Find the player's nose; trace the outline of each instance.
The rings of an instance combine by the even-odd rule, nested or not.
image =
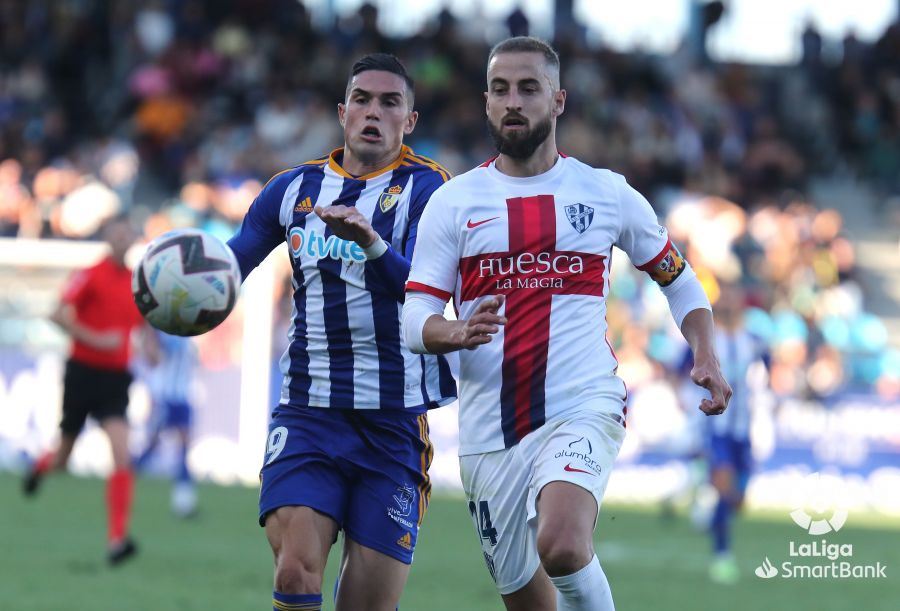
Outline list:
[[[382,110],[380,104],[374,101],[370,101],[366,108],[365,115],[366,119],[374,119],[376,120],[380,118]]]
[[[506,107],[507,111],[514,111],[519,112],[522,108],[522,99],[519,93],[514,89],[508,93],[506,97]]]

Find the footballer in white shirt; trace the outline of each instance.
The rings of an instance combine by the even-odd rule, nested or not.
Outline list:
[[[460,463],[461,475],[486,562],[508,610],[613,610],[610,588],[593,549],[592,536],[609,473],[624,438],[625,385],[616,375],[617,361],[606,339],[606,301],[612,246],[618,246],[659,284],[694,355],[693,381],[710,392],[699,408],[709,416],[725,411],[731,392],[721,373],[713,341],[713,323],[709,302],[689,265],[669,239],[648,202],[617,173],[590,167],[558,152],[555,139],[556,121],[565,108],[566,92],[560,88],[558,56],[550,46],[535,38],[517,37],[500,42],[490,53],[487,70],[486,113],[499,156],[437,188],[419,223],[419,244],[428,244],[414,252],[402,317],[404,339],[413,352],[439,354],[460,350]],[[452,297],[460,319],[448,322],[441,314]]]

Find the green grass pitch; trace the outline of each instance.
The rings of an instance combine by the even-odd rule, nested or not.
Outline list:
[[[140,555],[122,567],[108,568],[104,561],[104,481],[60,475],[49,479],[34,500],[22,498],[18,477],[0,473],[0,609],[7,611],[143,611],[241,610],[270,609],[272,560],[261,529],[256,524],[256,491],[248,488],[203,486],[200,490],[201,515],[190,521],[176,520],[168,511],[168,483],[156,480],[139,480],[132,529],[140,545]],[[784,515],[740,517],[735,534],[736,553],[744,575],[734,586],[714,585],[707,580],[708,541],[681,518],[664,522],[654,511],[609,505],[603,507],[596,531],[597,548],[620,611],[640,610],[815,611],[884,611],[900,609],[900,523],[853,516],[842,530],[825,538],[831,543],[852,543],[854,562],[887,565],[887,579],[873,580],[833,579],[761,580],[752,571],[767,555],[776,566],[787,559],[789,540],[812,541]],[[422,530],[410,581],[399,608],[405,611],[475,611],[503,609],[483,563],[478,542],[464,502],[458,497],[437,495],[432,502]],[[332,555],[326,578],[326,609],[332,609],[330,598],[337,558]]]

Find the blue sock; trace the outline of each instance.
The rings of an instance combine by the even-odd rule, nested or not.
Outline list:
[[[186,445],[185,445],[180,448],[178,470],[176,476],[176,481],[181,482],[190,482],[192,479],[188,468],[187,459],[188,449]]]
[[[322,603],[322,593],[310,594],[283,594],[274,590],[273,595],[273,611],[321,611]]]
[[[731,504],[728,500],[720,497],[715,508],[711,523],[711,527],[714,549],[717,554],[730,551],[730,524],[733,511]]]

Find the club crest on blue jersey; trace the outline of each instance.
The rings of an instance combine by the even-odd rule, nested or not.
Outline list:
[[[565,211],[567,219],[576,231],[583,234],[588,228],[592,221],[595,210],[591,207],[577,202],[576,204],[565,206]]]
[[[379,207],[384,214],[396,205],[403,190],[403,187],[399,185],[395,185],[387,189],[379,196],[378,203]]]

